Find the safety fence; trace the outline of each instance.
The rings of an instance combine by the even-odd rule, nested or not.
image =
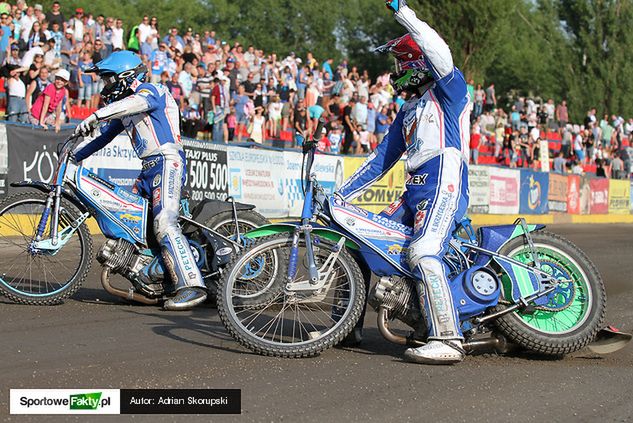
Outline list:
[[[194,202],[206,199],[225,199],[230,195],[238,201],[255,204],[260,212],[271,218],[276,218],[300,215],[302,203],[302,155],[296,151],[218,144],[185,139],[184,143],[188,163],[186,188]],[[628,181],[572,175],[567,176],[550,173],[488,166],[471,166],[469,170],[470,188],[470,214],[523,214],[530,215],[554,213],[565,214],[629,214],[633,211],[632,195],[633,185]],[[12,192],[9,183],[25,180],[38,180],[50,182],[57,162],[56,146],[70,134],[70,128],[57,133],[22,125],[0,124],[0,198]],[[135,154],[126,135],[121,135],[82,164],[104,179],[121,186],[131,187],[140,171],[141,163]],[[401,195],[405,180],[404,163],[400,162],[393,170],[355,201],[358,205],[378,213]],[[313,171],[326,192],[331,193],[363,163],[364,157],[349,157],[322,154],[317,156]]]

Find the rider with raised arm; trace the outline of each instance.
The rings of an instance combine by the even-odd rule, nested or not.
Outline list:
[[[404,356],[411,361],[432,364],[447,364],[461,361],[464,357],[459,319],[451,293],[442,259],[447,250],[451,234],[466,211],[468,202],[469,117],[470,113],[467,87],[463,74],[454,65],[448,45],[428,24],[418,19],[414,11],[407,6],[405,0],[390,0],[385,3],[395,14],[395,19],[408,30],[409,34],[389,42],[377,50],[391,52],[396,58],[396,73],[391,76],[392,84],[398,93],[406,91],[415,96],[402,107],[384,139],[367,160],[341,188],[338,193],[343,199],[350,201],[361,195],[364,190],[387,173],[398,161],[403,154],[407,153],[406,168],[409,175],[406,184],[406,191],[398,201],[381,213],[385,216],[411,226],[415,229],[408,251],[409,267],[418,281],[418,291],[421,304],[426,313],[429,327],[428,343],[421,347],[407,349]]]
[[[93,140],[82,143],[75,151],[76,160],[81,161],[102,148],[125,130],[130,138],[135,152],[142,161],[142,170],[132,190],[148,198],[152,198],[155,234],[161,247],[161,253],[176,290],[176,295],[165,302],[164,308],[168,310],[187,310],[206,300],[206,289],[188,243],[178,224],[181,188],[184,184],[186,163],[180,134],[178,105],[165,86],[145,82],[147,71],[140,58],[129,50],[114,53],[94,66],[89,72],[96,72],[106,84],[100,93],[106,105],[81,122],[76,132],[82,135],[90,135],[101,122],[108,122],[101,128],[101,134]]]

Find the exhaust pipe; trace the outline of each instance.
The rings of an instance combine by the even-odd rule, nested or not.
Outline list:
[[[129,300],[138,302],[149,305],[154,305],[158,303],[158,299],[151,299],[144,296],[133,291],[131,287],[129,291],[127,291],[113,287],[110,283],[110,268],[106,266],[102,267],[101,279],[101,283],[103,287],[106,291],[112,295],[123,298]]]
[[[510,343],[503,337],[497,335],[489,338],[477,339],[471,340],[463,343],[463,348],[469,353],[492,350],[502,354],[512,351],[516,346]],[[418,347],[424,345],[424,343],[411,337],[406,337],[394,334],[389,328],[388,323],[388,310],[381,306],[378,311],[377,325],[380,333],[388,341],[399,345],[403,345],[411,347]]]

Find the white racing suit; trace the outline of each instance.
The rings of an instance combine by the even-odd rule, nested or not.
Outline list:
[[[409,267],[419,281],[420,299],[428,317],[429,340],[463,339],[459,321],[449,286],[446,271],[442,262],[456,224],[465,214],[468,203],[468,173],[470,109],[466,83],[462,73],[454,67],[449,47],[433,29],[418,19],[413,11],[405,6],[395,15],[397,20],[408,29],[412,37],[422,50],[436,83],[420,97],[412,99],[403,106],[382,142],[366,161],[340,189],[339,193],[346,201],[351,201],[388,172],[406,152],[407,190],[398,201],[382,212],[383,216],[414,227],[414,232],[408,254]]]
[[[142,170],[133,188],[133,192],[152,199],[155,233],[161,247],[161,253],[166,267],[177,290],[187,287],[196,287],[205,288],[202,277],[194,259],[189,245],[178,224],[181,189],[185,182],[186,165],[179,127],[179,109],[174,99],[164,86],[147,83],[133,85],[134,94],[106,106],[95,113],[99,121],[110,121],[101,129],[101,134],[93,140],[83,143],[77,147],[75,154],[77,161],[81,161],[106,145],[125,129],[129,136],[136,154],[142,159]]]

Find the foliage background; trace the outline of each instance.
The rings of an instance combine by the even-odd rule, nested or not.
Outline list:
[[[633,32],[628,28],[633,21],[633,0],[453,0],[449,1],[409,0],[410,6],[442,35],[452,48],[456,65],[478,84],[495,83],[497,93],[537,95],[543,98],[568,99],[573,120],[581,120],[589,107],[598,107],[598,112],[633,116],[633,96],[627,96],[633,86]],[[320,61],[332,56],[336,61],[345,57],[354,64],[375,74],[389,67],[390,59],[373,54],[372,49],[388,40],[405,33],[380,0],[346,0],[337,2],[328,0],[118,0],[73,0],[62,2],[63,11],[68,19],[76,6],[92,13],[123,18],[126,30],[138,23],[144,14],[158,17],[163,35],[170,26],[191,27],[196,31],[213,28],[220,38],[254,45],[268,52],[276,51],[280,56],[294,50],[301,57],[311,50]],[[52,1],[46,0],[41,2],[48,11]]]

